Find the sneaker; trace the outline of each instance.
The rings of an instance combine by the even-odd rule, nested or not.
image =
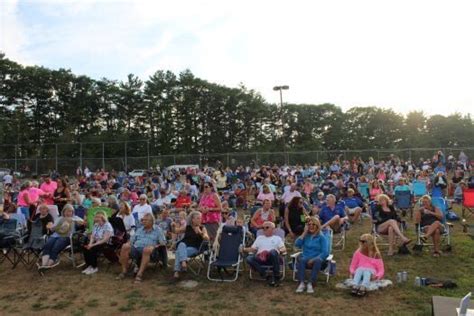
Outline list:
[[[84,274],[87,274],[92,268],[92,266],[89,266],[81,272]]]
[[[95,268],[90,267],[92,268],[87,272],[84,274],[89,275],[94,274],[98,272],[98,268],[97,267]]]
[[[47,268],[53,268],[59,265],[60,263],[60,259],[58,258],[51,266],[47,266]]]
[[[314,290],[311,282],[308,282],[307,285],[307,293],[311,293],[310,294],[314,293]]]
[[[305,283],[303,282],[301,282],[297,288],[296,291],[296,293],[302,293],[304,291],[305,287]]]

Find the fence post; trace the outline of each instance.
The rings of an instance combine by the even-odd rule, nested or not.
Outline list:
[[[256,155],[255,160],[255,165],[258,166],[259,165],[258,160],[259,160],[258,157],[258,153],[255,153],[255,157]]]
[[[319,151],[316,151],[316,162],[319,163]]]
[[[55,168],[56,172],[59,172],[58,167],[58,144],[55,144]]]
[[[127,141],[125,141],[124,144],[124,169],[125,173],[128,173],[128,165],[127,148]]]
[[[105,169],[105,144],[106,143],[102,142],[102,169],[106,170]]]
[[[149,140],[147,140],[147,168],[149,171],[150,167],[150,153]]]
[[[227,162],[227,167],[230,167],[230,160],[229,153],[227,153],[227,158],[226,156]]]
[[[18,149],[18,145],[15,145],[14,154],[15,152],[14,168],[16,169],[13,171],[17,171],[18,168],[17,163],[18,165],[17,158],[18,152],[17,154]]]
[[[82,143],[78,143],[80,144],[80,167],[82,171],[83,169],[83,152]]]
[[[176,165],[176,155],[173,155],[173,164]]]

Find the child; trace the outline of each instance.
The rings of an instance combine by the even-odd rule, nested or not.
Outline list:
[[[350,267],[350,272],[354,285],[352,291],[352,295],[362,296],[366,295],[366,292],[371,280],[379,280],[383,278],[384,274],[384,266],[382,258],[374,237],[370,234],[363,234],[359,239],[359,247],[355,252],[352,259]]]

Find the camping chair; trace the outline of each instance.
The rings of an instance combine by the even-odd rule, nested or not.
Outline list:
[[[446,251],[451,251],[451,237],[450,230],[454,225],[446,220],[446,216],[449,208],[447,202],[444,198],[440,197],[432,197],[431,203],[434,207],[438,207],[443,215],[441,222],[443,229],[441,233],[441,245],[445,244]],[[417,237],[417,245],[426,246],[433,246],[433,244],[428,242],[424,235],[424,228],[420,225],[416,225]]]
[[[206,268],[206,262],[209,255],[209,241],[204,240],[201,244],[199,248],[197,253],[189,258],[188,261],[188,269],[196,276],[198,276],[202,270]]]
[[[465,189],[463,192],[462,211],[462,216],[465,220],[466,219],[472,215],[474,214],[474,189]]]
[[[341,226],[339,232],[335,233],[333,233],[332,249],[340,251],[343,251],[345,247],[346,238],[347,230],[347,222],[346,224]],[[336,207],[342,207],[345,211],[345,203],[344,201],[340,201],[336,203]],[[336,238],[333,236],[335,235],[339,236]]]
[[[414,181],[412,185],[413,195],[416,202],[421,196],[428,194],[427,186],[426,182],[422,181]]]
[[[358,190],[362,197],[367,201],[368,201],[370,196],[369,193],[369,184],[367,183],[359,183],[357,187]]]
[[[372,201],[370,204],[371,211],[372,215],[372,224],[371,233],[375,240],[376,240],[377,244],[379,247],[384,246],[389,246],[388,234],[382,234],[378,232],[377,217],[378,219],[377,205],[378,205],[376,201]],[[404,232],[406,224],[402,219],[402,222],[398,225],[401,232]],[[395,236],[396,239],[400,237],[396,236]]]
[[[411,202],[412,202],[412,196],[410,191],[395,191],[394,202],[394,204],[395,208],[402,211],[402,216],[406,216],[405,215],[408,209],[410,212],[410,218],[414,217],[413,216],[413,210]]]
[[[240,271],[240,267],[242,260],[240,249],[245,244],[245,235],[241,226],[224,226],[220,235],[218,245],[218,249],[214,249],[211,251],[207,274],[207,278],[212,281],[232,282],[237,280]],[[223,269],[226,273],[228,268],[234,270],[234,277],[230,278],[225,278],[222,273]],[[220,278],[211,277],[211,270],[216,269],[220,277]]]
[[[286,275],[286,253],[282,253],[281,255],[280,253],[280,280],[284,280],[284,279]],[[285,232],[283,229],[279,228],[275,228],[273,231],[273,235],[276,236],[280,237],[284,242],[285,240]],[[259,275],[254,273],[253,269],[250,269],[249,276],[250,279],[263,280]],[[267,274],[272,272],[272,266],[270,265],[262,265],[263,268],[267,270]],[[257,238],[262,235],[263,235],[263,230],[261,229],[257,231]]]
[[[39,259],[41,253],[46,241],[47,236],[43,234],[43,229],[41,221],[39,219],[33,222],[32,221],[31,229],[28,240],[21,250],[19,254],[18,259],[15,263],[13,267],[14,269],[20,262],[27,268],[32,268]]]
[[[324,275],[326,275],[326,283],[328,283],[329,279],[332,275],[329,268],[330,264],[333,259],[332,248],[333,235],[333,231],[329,228],[321,233],[325,234],[329,245],[329,254],[325,261],[321,266],[321,270]],[[303,252],[298,252],[296,253],[291,255],[291,263],[293,267],[293,281],[297,281],[297,264],[298,260],[302,253]]]
[[[23,229],[19,228],[17,220],[11,218],[7,220],[0,219],[0,264],[6,261],[10,262],[12,265],[12,270],[16,265],[16,263],[20,255],[19,248],[23,247],[24,239],[27,237],[24,233]]]

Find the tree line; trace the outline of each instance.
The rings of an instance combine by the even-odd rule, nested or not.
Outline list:
[[[125,81],[105,79],[96,80],[84,75],[76,75],[67,69],[50,69],[38,66],[24,66],[0,54],[0,144],[33,144],[37,146],[22,146],[20,156],[37,155],[37,147],[48,143],[67,143],[113,141],[133,141],[139,139],[149,139],[150,150],[154,155],[183,154],[201,154],[256,151],[277,151],[404,148],[411,147],[458,147],[473,146],[474,130],[471,116],[457,113],[448,116],[436,115],[429,116],[420,111],[412,111],[405,116],[392,110],[373,106],[352,108],[345,112],[338,106],[331,104],[285,104],[281,109],[279,105],[269,103],[256,91],[247,88],[243,85],[235,88],[226,87],[194,76],[191,71],[186,70],[178,74],[168,71],[158,70],[145,81],[130,73]],[[134,146],[145,146],[143,142],[137,142]]]

